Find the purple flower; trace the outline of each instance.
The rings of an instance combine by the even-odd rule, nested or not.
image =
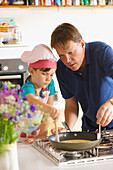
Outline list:
[[[33,117],[31,113],[28,113],[28,118],[32,118]]]
[[[18,110],[17,112],[16,110],[15,115],[17,115],[18,117],[19,114]]]
[[[14,122],[18,120],[17,119],[16,116],[12,116],[8,119],[12,121],[10,122]]]
[[[7,140],[6,141],[7,143],[7,141],[11,143],[15,140],[17,139],[19,131],[21,131],[28,127],[29,126],[31,126],[31,122],[33,125],[37,124],[37,117],[35,120],[35,111],[37,111],[35,106],[33,104],[29,105],[28,98],[22,96],[21,93],[22,91],[23,93],[23,89],[18,85],[17,86],[12,84],[9,81],[8,83],[3,85],[0,89],[0,122],[2,119],[3,125],[2,127],[0,123],[0,136],[1,134],[1,127],[3,131],[4,134],[4,125],[7,126],[8,124],[7,133],[8,134],[7,136],[5,132],[5,137],[3,138]],[[4,140],[4,144],[6,144],[5,141],[5,140]],[[12,128],[15,127],[15,129]],[[16,138],[15,136],[16,134]],[[29,119],[31,120],[28,120]]]
[[[10,118],[11,117],[11,113],[8,113],[7,116],[7,118]]]
[[[30,106],[30,110],[33,112],[35,112],[36,108],[33,104],[33,102]]]
[[[16,86],[17,94],[24,92],[24,91],[19,84]]]
[[[9,89],[7,85],[5,84],[3,85],[4,89],[8,91]]]
[[[21,87],[19,91],[21,94],[21,92],[25,92],[24,91]]]
[[[28,101],[28,98],[26,97],[23,98],[24,101]]]
[[[18,83],[16,86],[17,90],[20,90],[21,87]]]

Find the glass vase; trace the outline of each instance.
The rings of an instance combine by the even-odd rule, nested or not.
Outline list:
[[[0,170],[19,170],[18,158],[17,149],[17,142],[13,142],[15,143],[5,145],[5,151],[3,155],[0,155]]]

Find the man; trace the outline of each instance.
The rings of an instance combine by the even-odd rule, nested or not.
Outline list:
[[[79,111],[78,102],[79,102],[81,106],[83,111],[82,126],[82,131],[94,131],[98,128],[98,124],[102,125],[102,129],[109,129],[113,128],[113,70],[113,49],[108,45],[102,42],[95,42],[85,43],[82,37],[77,28],[72,25],[68,23],[63,23],[56,28],[53,32],[51,36],[51,47],[55,49],[60,58],[58,61],[57,71],[56,73],[62,95],[65,100],[65,119],[71,129],[72,129],[77,119]]]

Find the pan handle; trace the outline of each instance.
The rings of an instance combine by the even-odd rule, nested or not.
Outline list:
[[[63,126],[67,129],[65,130],[69,130],[71,133],[71,129],[69,127],[67,122],[65,121],[61,123],[63,124]]]

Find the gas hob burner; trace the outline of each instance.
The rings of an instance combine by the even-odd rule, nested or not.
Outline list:
[[[99,146],[96,147],[100,150],[98,151],[108,151],[113,149],[113,144],[111,143],[106,144],[108,143],[104,144],[100,144]]]
[[[69,160],[76,159],[78,159],[82,157],[83,156],[82,152],[78,152],[74,151],[76,152],[73,152],[69,151],[71,152],[68,151],[64,153],[62,153],[65,158]]]
[[[106,136],[110,137],[108,136],[113,136],[113,129],[108,130],[104,131],[102,133],[103,138],[104,137],[108,137]]]
[[[110,139],[103,137],[101,141],[101,144],[106,144],[110,143]]]

